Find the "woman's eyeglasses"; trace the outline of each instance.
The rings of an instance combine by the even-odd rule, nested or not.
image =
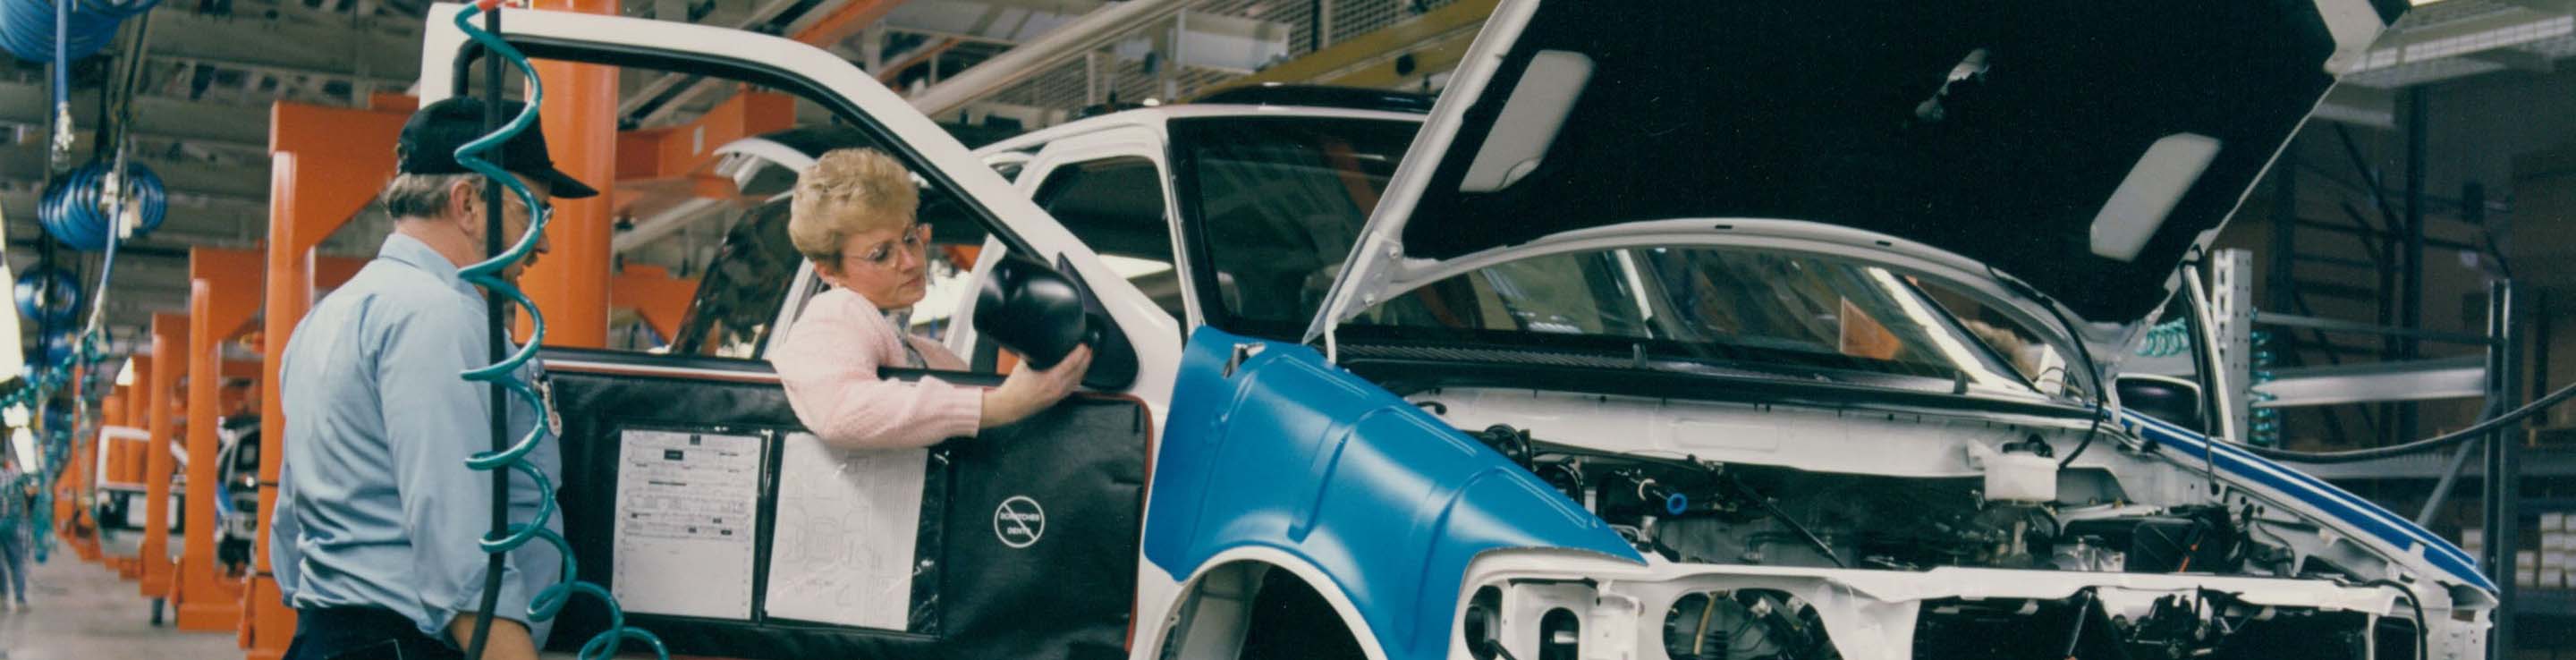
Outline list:
[[[903,232],[896,241],[878,244],[873,248],[855,256],[863,263],[879,268],[892,268],[900,251],[919,255],[930,239],[930,227],[925,224],[916,223]]]

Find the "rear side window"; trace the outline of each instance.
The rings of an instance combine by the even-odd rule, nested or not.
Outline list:
[[[1174,263],[1171,226],[1165,212],[1163,181],[1159,168],[1149,159],[1128,156],[1065,164],[1048,172],[1033,200],[1146,294],[1175,319],[1187,319]]]
[[[743,221],[728,231],[716,256],[708,263],[692,305],[669,352],[684,355],[749,359],[758,355],[787,295],[801,260],[787,235],[788,199],[780,198],[762,205],[747,213]]]

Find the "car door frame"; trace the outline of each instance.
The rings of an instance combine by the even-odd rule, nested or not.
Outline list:
[[[1090,287],[1138,355],[1139,373],[1127,392],[1156,394],[1145,398],[1152,419],[1162,419],[1181,353],[1180,326],[1146,296],[1107,267],[1096,254],[943,129],[867,73],[825,50],[786,38],[711,26],[622,17],[512,8],[505,11],[500,36],[534,59],[678,70],[767,85],[820,104],[878,140],[926,182],[955,191],[970,210],[984,216],[994,240],[1056,264],[1069,265]],[[421,90],[424,103],[433,103],[456,93],[470,42],[452,20],[466,5],[441,3],[429,10],[423,37]],[[797,303],[807,286],[791,293],[776,327],[788,329],[801,309]],[[811,263],[799,267],[796,283],[811,282]]]
[[[1173,185],[1167,135],[1157,126],[1126,124],[1057,139],[1046,144],[1022,168],[1014,185],[1033,201],[1047,179],[1062,167],[1119,158],[1138,158],[1149,162],[1156,168],[1159,199],[1171,249],[1172,266],[1179,281],[1185,314],[1179,320],[1184,328],[1195,328],[1205,323],[1201,303],[1198,299],[1192,270],[1183,256],[1178,208]]]
[[[784,38],[710,26],[622,17],[515,8],[507,10],[499,35],[533,58],[610,65],[640,65],[738,80],[748,78],[819,104],[876,138],[929,184],[955,191],[970,211],[982,215],[991,235],[975,268],[984,274],[1005,251],[1018,250],[1054,265],[1067,265],[1082,279],[1126,337],[1139,361],[1136,380],[1119,394],[1138,400],[1147,410],[1147,423],[1159,428],[1165,421],[1183,350],[1182,326],[1138,289],[1107,267],[1097,254],[957,140],[865,72],[822,49]],[[441,2],[429,10],[423,37],[421,90],[424,102],[433,103],[455,94],[466,63],[467,39],[452,21],[465,5]],[[1179,588],[1176,581],[1160,576],[1138,552],[1137,610],[1149,613],[1163,612]],[[800,265],[772,332],[791,330],[814,286],[813,266]],[[774,382],[774,372],[753,376]],[[972,305],[960,307],[958,313],[972,315]]]

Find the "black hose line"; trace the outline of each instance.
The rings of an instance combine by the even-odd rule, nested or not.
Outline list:
[[[2240,447],[2249,453],[2275,460],[2321,464],[2353,463],[2434,450],[2465,442],[2537,414],[2576,396],[2576,384],[2560,389],[2521,407],[2462,429],[2432,437],[2400,444],[2367,449],[2333,452],[2297,452],[2247,445]]]

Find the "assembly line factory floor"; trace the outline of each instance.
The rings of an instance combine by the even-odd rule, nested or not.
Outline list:
[[[44,564],[30,564],[31,609],[12,612],[0,611],[0,660],[158,660],[237,659],[243,655],[231,633],[181,633],[172,628],[151,626],[151,601],[137,594],[135,583],[120,580],[112,569],[59,554]]]
[[[138,594],[136,583],[120,580],[112,569],[58,553],[46,563],[29,565],[30,609],[16,612],[0,610],[0,660],[238,660],[245,656],[233,632],[208,633],[182,632],[168,626],[152,626],[152,600]],[[134,538],[110,538],[108,552],[132,554]],[[544,653],[541,660],[572,660],[571,653]],[[171,542],[174,546],[183,542],[175,534]]]

